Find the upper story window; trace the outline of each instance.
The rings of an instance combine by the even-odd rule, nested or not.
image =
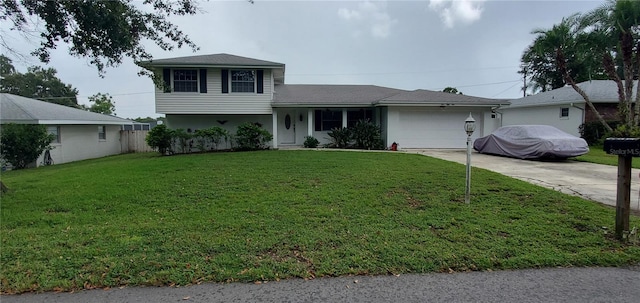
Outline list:
[[[53,135],[54,136],[51,142],[52,143],[60,143],[60,127],[58,126],[47,126],[47,131],[48,133]]]
[[[238,92],[245,92],[250,93],[255,92],[255,70],[231,70],[231,92],[235,93]]]
[[[189,70],[183,69],[179,69],[177,70],[173,70],[173,92],[198,92],[198,70],[194,69]]]

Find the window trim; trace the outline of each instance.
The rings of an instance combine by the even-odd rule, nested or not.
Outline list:
[[[106,133],[107,133],[106,129],[106,125],[98,125],[98,140],[101,141],[106,141]]]
[[[559,118],[562,119],[569,119],[570,112],[570,108],[568,107],[561,107],[560,109]],[[566,111],[566,115],[564,115],[565,109]]]
[[[200,70],[196,68],[197,69],[189,68],[179,68],[177,69],[171,69],[171,86],[172,92],[177,93],[199,93],[200,91]],[[175,83],[176,81],[187,82],[195,82],[196,86],[195,87],[195,91],[177,91],[176,88]],[[195,80],[176,80],[175,77],[175,73],[178,71],[190,71],[194,72],[195,76]]]
[[[257,74],[257,70],[253,69],[229,69],[228,76],[229,93],[236,94],[257,94],[257,80],[258,76]],[[239,71],[248,71],[252,72],[253,76],[253,89],[251,92],[235,91],[234,90],[234,82],[241,83],[247,83],[250,81],[235,81],[233,80],[233,76],[234,72],[238,72]]]
[[[316,119],[314,129],[314,131],[330,131],[334,128],[336,128],[336,126],[328,128],[324,128],[326,122],[327,124],[330,120],[334,124],[339,124],[338,128],[342,128],[343,124],[343,113],[342,115],[343,110],[339,109],[316,109],[314,113],[314,119]],[[338,113],[339,119],[329,120],[325,119],[324,113],[328,113],[326,112],[331,112]],[[318,119],[318,114],[320,115],[320,119]]]
[[[57,144],[61,143],[60,128],[60,126],[56,125],[48,125],[47,128],[47,132],[50,134],[54,134],[55,136],[55,138],[49,143]],[[50,128],[55,128],[55,134],[50,131]]]
[[[353,109],[347,110],[347,127],[351,127],[355,125],[359,120],[367,120],[371,122],[373,122],[375,117],[375,114],[372,108],[356,108],[358,109]],[[352,116],[355,112],[359,115],[360,113],[364,114],[362,118],[359,118],[353,119],[353,117],[351,119],[349,118],[350,112]]]

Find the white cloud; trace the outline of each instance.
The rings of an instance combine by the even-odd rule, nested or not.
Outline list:
[[[445,26],[452,29],[457,23],[469,24],[479,20],[481,17],[483,9],[483,2],[486,0],[431,0],[428,7],[439,14]]]
[[[348,8],[340,8],[338,11],[338,15],[342,18],[346,20],[360,20],[362,17],[361,13],[359,11],[347,9]]]
[[[367,0],[359,3],[356,9],[340,8],[338,11],[338,16],[345,20],[362,23],[368,28],[371,35],[376,38],[385,38],[390,35],[392,26],[398,21],[392,18],[387,11],[387,3],[383,1],[372,2]]]

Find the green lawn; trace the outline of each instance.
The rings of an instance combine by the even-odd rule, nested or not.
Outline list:
[[[607,165],[618,166],[618,156],[606,154],[602,146],[590,146],[590,151],[586,154],[575,158],[576,160],[584,162],[589,162],[599,164],[603,164]],[[640,168],[640,161],[636,161],[635,158],[632,162],[632,168]]]
[[[1,261],[0,273],[1,291],[7,293],[30,291],[64,290],[125,285],[183,285],[209,281],[252,281],[302,277],[307,278],[356,274],[390,274],[565,266],[616,266],[640,263],[640,245],[625,245],[612,240],[614,209],[479,169],[473,169],[472,204],[464,204],[464,166],[423,156],[398,153],[304,151],[264,151],[257,152],[217,153],[160,157],[153,154],[132,154],[28,170],[3,173],[1,178],[12,191],[2,196],[0,217]],[[631,226],[640,226],[640,218],[632,217]]]

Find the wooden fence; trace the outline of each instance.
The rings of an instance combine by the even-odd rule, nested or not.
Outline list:
[[[154,151],[146,142],[146,137],[149,131],[147,130],[120,130],[121,153],[144,152],[149,152]]]

